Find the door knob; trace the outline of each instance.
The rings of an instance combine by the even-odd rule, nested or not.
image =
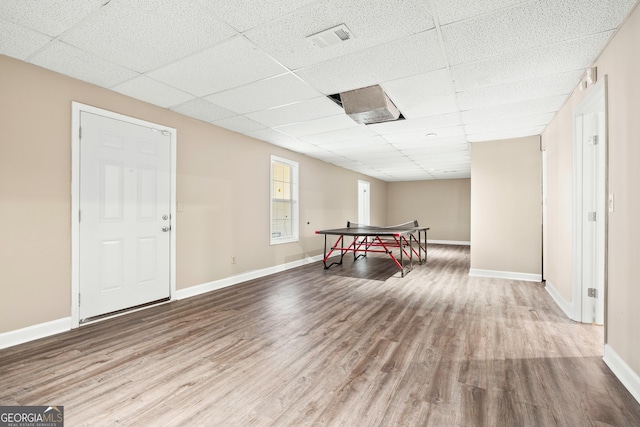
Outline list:
[[[168,226],[164,226],[163,228],[162,226],[162,231],[164,232],[168,232],[171,228]]]

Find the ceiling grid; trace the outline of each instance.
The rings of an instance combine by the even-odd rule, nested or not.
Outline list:
[[[470,143],[540,134],[638,1],[631,0],[405,0],[398,2],[374,0],[249,0],[237,3],[226,0],[109,0],[69,0],[62,2],[3,0],[0,4],[0,53],[274,144],[388,182],[470,177]],[[364,125],[355,122],[327,96],[372,85],[379,85],[403,115],[404,120]],[[349,38],[321,48],[306,38],[335,27],[348,28]]]

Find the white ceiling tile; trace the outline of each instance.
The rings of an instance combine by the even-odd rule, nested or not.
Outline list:
[[[123,83],[116,85],[112,89],[123,94],[163,107],[167,108],[171,106],[180,104],[195,98],[191,95],[183,92],[147,77],[143,75],[141,75]]]
[[[316,134],[320,132],[342,130],[348,128],[356,127],[358,124],[345,114],[340,114],[338,115],[332,116],[281,126],[275,128],[276,130],[295,137],[302,137],[306,135]]]
[[[305,155],[389,182],[408,180],[469,178],[470,174],[470,142],[540,135],[631,7],[638,3],[633,0],[407,0],[396,2],[373,0],[252,0],[237,2],[218,0],[109,0],[5,0],[0,3],[0,52],[131,96]],[[407,120],[364,126],[351,121],[340,107],[324,96],[371,85],[379,83]],[[323,49],[311,44],[305,36],[342,24],[346,25],[353,38]]]
[[[423,136],[428,133],[433,132],[437,129],[453,127],[461,124],[460,119],[460,115],[456,113],[451,113],[447,114],[442,114],[437,116],[423,117],[415,119],[397,120],[392,122],[376,123],[368,126],[380,135],[388,135],[409,132],[420,132]]]
[[[441,163],[425,164],[423,167],[423,169],[433,176],[440,179],[466,178],[470,177],[470,161],[465,164],[439,164]]]
[[[56,37],[91,13],[103,6],[106,0],[75,0],[53,1],[23,0],[2,0],[0,3],[0,17],[5,20],[25,27],[34,29],[49,36]]]
[[[384,135],[385,139],[396,146],[399,146],[404,143],[414,143],[417,141],[423,141],[427,142],[431,139],[425,136],[424,130],[417,131],[407,132]],[[431,132],[436,133],[438,138],[456,138],[463,139],[465,135],[463,126],[454,126],[456,127],[442,128],[429,128],[428,131]]]
[[[481,1],[473,0],[432,0],[437,14],[440,25],[443,25],[484,14],[530,0],[485,0]]]
[[[434,172],[429,173],[437,180],[444,180],[459,179],[470,178],[471,176],[470,171],[460,172],[456,170],[452,170],[450,171],[446,171],[442,173]]]
[[[457,165],[462,164],[469,163],[471,159],[470,155],[467,151],[467,153],[457,153],[448,155],[444,153],[442,154],[427,156],[412,156],[411,159],[415,162],[423,167],[427,165],[431,168],[438,164],[438,167],[449,167],[452,165]]]
[[[291,73],[286,73],[277,76],[261,80],[211,95],[206,97],[206,99],[239,114],[243,114],[292,103],[321,96],[319,92],[304,82],[295,75]]]
[[[361,124],[356,124],[356,126],[344,129],[303,136],[301,139],[318,145],[333,144],[340,145],[347,141],[360,139],[375,136],[377,135],[369,126]]]
[[[486,133],[472,134],[468,135],[469,141],[473,143],[506,139],[516,138],[541,135],[546,126],[537,126],[530,128],[525,128],[509,130],[497,131]]]
[[[236,115],[235,113],[218,106],[203,99],[194,99],[178,105],[172,106],[170,109],[179,113],[207,122],[211,123],[221,119],[228,118]]]
[[[403,176],[403,177],[421,175],[425,173],[424,169],[411,161],[407,160],[406,162],[402,163],[403,162],[394,161],[393,164],[389,163],[381,163],[375,167],[378,171],[398,177]]]
[[[536,99],[520,102],[495,106],[486,108],[471,110],[462,112],[463,123],[468,124],[507,119],[515,117],[554,112],[558,110],[567,99],[567,95],[559,95],[546,98]]]
[[[461,154],[468,153],[468,143],[465,143],[459,144],[455,144],[445,145],[431,146],[425,145],[421,147],[412,147],[404,149],[400,149],[404,154],[411,158],[428,156],[445,153],[448,154],[454,154],[456,153]]]
[[[470,110],[515,103],[561,95],[569,95],[577,84],[583,73],[580,69],[578,71],[543,77],[496,86],[478,89],[462,92],[457,94],[459,106],[461,110]]]
[[[442,172],[446,170],[466,171],[470,169],[471,162],[469,160],[459,161],[455,161],[449,162],[440,160],[436,161],[423,160],[421,161],[417,161],[417,163],[427,170],[432,171]]]
[[[295,151],[307,155],[312,156],[324,156],[322,155],[334,156],[334,153],[329,153],[325,150],[312,144],[302,141],[298,141],[298,145],[296,147]]]
[[[555,113],[552,112],[528,116],[516,117],[496,121],[471,124],[465,126],[466,133],[470,135],[495,132],[499,132],[516,129],[531,128],[547,125],[553,117]]]
[[[215,125],[231,130],[241,133],[244,133],[263,129],[266,127],[262,124],[254,121],[247,118],[243,116],[234,116],[213,122]]]
[[[442,27],[443,40],[452,65],[484,59],[503,54],[532,48],[614,29],[625,16],[634,1],[630,0],[611,1],[589,0],[563,1],[549,0],[526,2],[474,18]]]
[[[382,83],[381,86],[389,97],[406,118],[415,118],[440,114],[450,112],[457,112],[457,107],[455,95],[452,85],[450,73],[448,69],[443,69],[425,73],[414,76]]]
[[[384,146],[378,145],[374,145],[370,146],[366,146],[350,148],[345,148],[337,152],[346,156],[357,154],[357,158],[362,161],[367,161],[373,164],[375,160],[382,162],[401,159],[406,159],[406,156],[398,150],[389,145]]]
[[[423,136],[428,133],[435,132],[430,129],[437,129],[458,126],[461,124],[459,113],[449,113],[435,116],[393,121],[369,125],[375,132],[381,135],[385,135],[409,132],[420,132]]]
[[[51,41],[51,38],[38,32],[30,30],[15,24],[0,20],[0,54],[5,55],[19,59],[24,60]]]
[[[302,141],[276,131],[270,128],[263,129],[244,132],[244,134],[253,138],[263,141],[286,148],[295,151],[295,148],[300,145]]]
[[[148,73],[150,77],[197,96],[203,96],[249,83],[283,73],[287,70],[263,52],[257,49],[242,36],[237,36],[210,48],[156,70]]]
[[[357,163],[349,161],[349,160],[341,156],[335,154],[328,151],[321,152],[311,153],[307,154],[307,155],[322,161],[333,164],[333,165],[344,168],[349,168],[357,166]]]
[[[380,172],[373,168],[372,168],[364,166],[363,167],[352,169],[355,171],[370,177],[382,180],[383,181],[387,181],[391,178],[389,176]]]
[[[435,30],[431,30],[409,37],[346,55],[295,71],[299,76],[321,92],[326,95],[338,93],[367,86],[440,69],[447,64]]]
[[[339,156],[331,160],[330,159],[330,163],[335,164],[334,165],[348,169],[353,169],[358,167],[361,166],[361,163]]]
[[[198,2],[207,7],[214,12],[224,21],[228,23],[237,30],[243,32],[262,24],[273,20],[289,13],[308,4],[316,2],[316,0],[246,0],[240,1],[218,0],[198,0]]]
[[[226,24],[218,20],[213,12],[191,1],[176,2],[169,0],[114,0],[62,35],[62,40],[111,62],[121,65],[138,72],[146,72],[183,57],[195,53],[237,33]]]
[[[331,100],[325,97],[321,97],[312,99],[256,112],[247,114],[247,117],[271,127],[281,126],[287,124],[295,123],[339,114],[344,111]]]
[[[395,182],[400,181],[419,181],[433,179],[432,175],[426,171],[422,170],[420,172],[414,173],[402,173],[402,171],[397,172],[393,173],[393,177]]]
[[[138,74],[123,67],[110,63],[62,42],[54,41],[38,52],[29,59],[29,62],[40,66],[90,83],[109,88],[137,76]]]
[[[398,150],[382,137],[376,135],[376,136],[354,139],[347,141],[341,141],[334,143],[327,143],[320,145],[335,152],[343,153],[356,153],[362,155],[367,152],[372,152],[389,151],[398,152]]]
[[[605,32],[552,45],[548,45],[527,51],[511,53],[481,61],[455,66],[451,70],[457,91],[462,91],[530,79],[538,77],[584,69],[591,65],[600,52],[601,48],[611,36],[612,32]]]
[[[301,68],[394,40],[413,35],[435,27],[426,2],[419,0],[407,0],[400,2],[357,0],[346,1],[340,0],[318,1],[285,16],[280,19],[258,27],[245,33],[248,38],[292,70]],[[340,24],[346,24],[353,37],[347,41],[323,48],[317,47],[306,39],[306,37]]]
[[[448,147],[464,146],[468,144],[465,135],[457,135],[459,136],[432,138],[423,138],[414,140],[410,139],[406,141],[392,142],[393,146],[405,152],[412,150],[433,150],[442,148],[445,149]]]

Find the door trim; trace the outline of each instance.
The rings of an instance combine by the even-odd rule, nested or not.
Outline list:
[[[177,130],[163,125],[131,117],[99,108],[72,101],[71,140],[72,147],[71,208],[71,245],[72,249],[71,272],[71,328],[77,328],[80,324],[79,311],[80,269],[79,244],[80,240],[79,223],[80,191],[80,112],[87,112],[109,118],[156,129],[161,132],[168,132],[170,136],[171,157],[170,162],[170,198],[171,230],[172,236],[170,243],[170,300],[175,300],[176,296],[176,237],[177,233],[176,200],[176,176]]]
[[[370,182],[364,180],[358,179],[358,223],[370,225]],[[364,189],[365,197],[361,190]]]
[[[573,288],[572,297],[573,313],[572,320],[583,322],[585,317],[583,311],[583,299],[587,297],[582,278],[582,269],[583,223],[586,222],[582,211],[583,199],[583,166],[582,131],[578,132],[577,125],[581,123],[584,115],[599,109],[599,104],[603,103],[604,125],[602,140],[604,154],[598,161],[597,187],[596,191],[602,191],[602,200],[606,202],[608,191],[608,123],[607,100],[607,75],[597,83],[573,111],[573,228]],[[601,213],[602,221],[597,222],[598,226],[597,237],[600,249],[597,254],[599,267],[604,276],[602,286],[603,295],[598,300],[606,329],[607,267],[608,248],[607,243],[608,213],[607,206],[603,204],[598,212]]]

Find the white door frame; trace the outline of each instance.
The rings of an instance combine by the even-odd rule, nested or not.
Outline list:
[[[547,234],[547,216],[548,212],[547,207],[548,183],[547,172],[548,174],[548,158],[546,148],[541,153],[542,179],[542,249],[541,253],[542,261],[541,265],[542,267],[542,281],[546,280],[545,268],[546,258],[548,253],[548,249],[547,245],[548,241]]]
[[[358,224],[370,225],[370,182],[368,181],[358,179]]]
[[[71,320],[72,328],[78,327],[80,323],[79,313],[80,269],[80,254],[79,250],[80,234],[79,218],[80,202],[80,116],[81,112],[88,112],[105,117],[155,129],[161,132],[168,132],[170,136],[171,151],[170,172],[170,187],[171,193],[170,197],[171,229],[172,238],[170,240],[170,300],[174,300],[176,295],[176,233],[177,229],[176,222],[176,175],[177,131],[173,128],[127,116],[106,110],[72,101],[72,121],[71,125],[72,145],[72,170],[71,193],[72,197],[71,214],[72,269],[71,274]]]
[[[590,92],[576,108],[573,114],[573,151],[574,155],[573,188],[573,292],[572,296],[573,308],[573,320],[580,322],[593,322],[604,323],[606,317],[605,308],[606,293],[607,243],[606,234],[608,217],[606,208],[607,178],[607,123],[606,100],[606,76],[590,88]],[[604,153],[598,157],[596,183],[597,198],[603,202],[597,204],[597,215],[596,226],[598,282],[596,288],[603,295],[598,295],[597,300],[598,307],[596,311],[601,319],[592,319],[592,315],[584,313],[584,309],[588,285],[583,282],[583,224],[587,222],[583,209],[583,146],[582,123],[584,115],[602,111],[604,115],[604,123],[602,127],[602,134],[598,144]]]

